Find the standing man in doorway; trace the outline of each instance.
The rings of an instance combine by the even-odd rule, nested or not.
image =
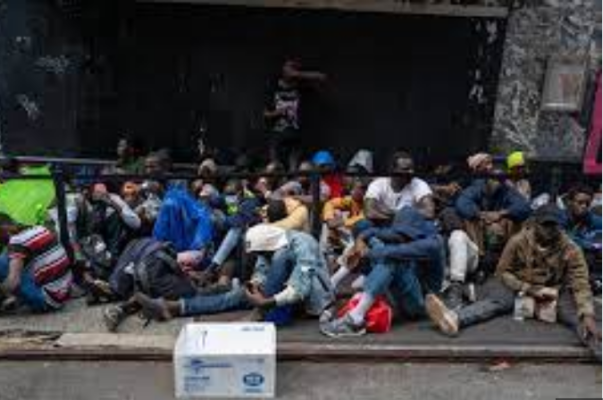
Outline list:
[[[288,60],[283,64],[281,73],[275,88],[271,90],[264,112],[264,117],[270,136],[270,155],[271,161],[280,161],[286,163],[290,171],[295,169],[299,163],[301,135],[301,89],[306,85],[317,85],[326,82],[327,78],[324,73],[315,71],[304,71],[300,62],[293,60]]]

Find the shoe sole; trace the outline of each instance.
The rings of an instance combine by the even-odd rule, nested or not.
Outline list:
[[[452,316],[450,311],[446,307],[442,301],[434,295],[428,295],[426,298],[426,310],[428,315],[441,332],[448,336],[455,337],[458,333],[458,325]]]
[[[120,318],[114,318],[114,316],[110,313],[109,309],[107,309],[103,311],[103,315],[102,316],[104,324],[108,332],[113,333],[115,333],[121,323]]]

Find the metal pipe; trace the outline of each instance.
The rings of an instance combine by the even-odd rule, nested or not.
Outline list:
[[[61,243],[65,249],[70,260],[74,263],[75,259],[73,249],[71,245],[70,236],[68,226],[67,207],[65,185],[65,181],[62,169],[59,167],[54,167],[52,176],[54,183],[56,196],[57,212],[59,223],[59,234]]]

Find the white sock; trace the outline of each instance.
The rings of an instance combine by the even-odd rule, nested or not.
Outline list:
[[[365,275],[360,275],[352,282],[351,287],[356,290],[362,290],[364,286],[365,280],[366,279]]]
[[[349,315],[355,324],[360,325],[364,323],[366,313],[367,313],[372,306],[374,302],[374,298],[370,295],[366,293],[362,293],[359,301],[355,308],[349,312],[348,316]]]
[[[332,276],[331,278],[331,282],[334,288],[336,289],[339,285],[343,279],[344,279],[350,274],[350,270],[346,267],[345,266],[341,266]]]

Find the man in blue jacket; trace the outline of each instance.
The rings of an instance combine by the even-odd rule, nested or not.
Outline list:
[[[592,282],[595,287],[596,291],[600,292],[601,288],[601,241],[602,221],[601,216],[594,213],[591,209],[594,193],[593,189],[588,186],[580,184],[571,188],[566,197],[566,209],[564,213],[562,226],[570,238],[582,249],[589,266]]]
[[[360,257],[369,261],[372,268],[364,283],[364,290],[356,307],[342,317],[331,321],[322,321],[320,328],[323,334],[333,337],[359,336],[365,334],[365,317],[377,298],[391,289],[403,315],[411,320],[425,316],[425,303],[429,297],[440,292],[444,276],[445,260],[443,239],[438,233],[436,224],[411,207],[405,207],[397,213],[391,228],[372,228],[361,233],[356,247],[360,253]]]
[[[502,171],[495,169],[487,179],[477,179],[467,188],[462,191],[456,201],[455,208],[460,217],[464,219],[466,232],[474,243],[478,245],[480,256],[484,256],[488,259],[499,254],[508,240],[514,232],[518,231],[519,225],[529,217],[531,213],[530,203],[514,189],[504,184],[505,177]]]

